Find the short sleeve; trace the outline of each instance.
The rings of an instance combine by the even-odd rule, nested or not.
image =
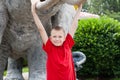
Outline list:
[[[45,45],[44,43],[43,46],[44,47],[42,47],[44,51],[48,53],[50,50],[50,48],[52,44],[49,38],[48,40]]]
[[[72,48],[75,42],[74,41],[71,35],[68,33],[66,37],[66,41],[69,45],[70,48]]]

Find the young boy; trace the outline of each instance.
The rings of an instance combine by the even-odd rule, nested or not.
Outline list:
[[[79,5],[79,8],[74,18],[72,25],[68,34],[66,35],[65,36],[65,32],[63,28],[58,26],[54,27],[51,31],[50,38],[48,38],[48,36],[38,16],[36,12],[35,6],[38,0],[31,0],[32,5],[31,8],[32,13],[35,23],[37,26],[40,33],[41,39],[42,37],[43,45],[43,49],[46,51],[47,55],[47,80],[76,80],[76,78],[74,68],[72,54],[71,49],[74,44],[74,40],[72,38],[77,28],[78,17],[80,13],[81,7],[82,9],[82,4]]]

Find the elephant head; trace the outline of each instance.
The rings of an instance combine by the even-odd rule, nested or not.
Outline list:
[[[58,3],[66,3],[72,5],[78,5],[76,4],[80,5],[79,4],[84,2],[85,1],[87,0],[42,0],[42,3],[41,1],[37,3],[36,7],[37,9],[41,9],[44,10],[42,9],[47,10],[52,7]]]

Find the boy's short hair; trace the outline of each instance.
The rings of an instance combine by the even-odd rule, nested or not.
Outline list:
[[[65,32],[65,31],[63,27],[59,26],[54,26],[56,27],[52,27],[51,32],[54,28],[54,30],[59,30],[57,31],[62,30],[63,30],[64,34]]]

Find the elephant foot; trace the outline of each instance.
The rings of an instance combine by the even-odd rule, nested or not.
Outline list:
[[[25,80],[21,77],[22,78],[18,77],[11,77],[13,78],[9,77],[5,77],[4,80]]]
[[[7,75],[4,79],[5,80],[24,80],[23,75],[22,77],[22,72],[21,74],[17,72],[13,73],[15,72],[11,72],[11,75],[9,72]]]
[[[46,80],[46,74],[42,74],[36,75],[34,74],[30,76],[29,79],[30,80]]]
[[[10,79],[6,78],[3,80],[24,80],[24,79],[12,78],[8,78]]]

